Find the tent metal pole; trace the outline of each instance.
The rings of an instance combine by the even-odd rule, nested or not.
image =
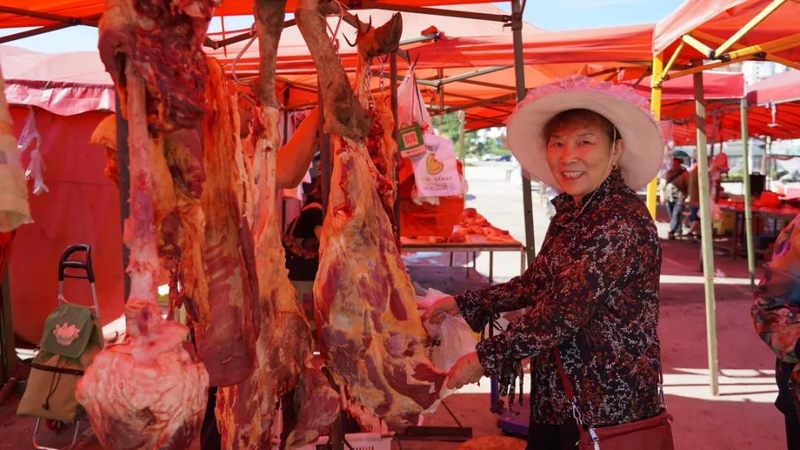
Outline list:
[[[773,13],[784,4],[787,0],[774,0],[769,4],[763,10],[750,19],[750,21],[733,34],[729,39],[722,44],[714,51],[709,55],[710,59],[716,58],[715,56],[724,54],[729,49],[749,32]]]
[[[772,136],[767,136],[766,138],[764,155],[762,165],[762,172],[766,177],[768,190],[771,190],[771,177],[773,164],[770,158],[771,151],[772,145]]]
[[[384,5],[380,3],[375,3],[369,2],[365,7],[371,9],[380,9],[401,12],[405,12],[419,14],[427,14],[431,15],[483,20],[507,23],[514,20],[507,15],[469,12],[446,9],[427,7],[418,7],[395,4]],[[349,7],[350,10],[360,9],[363,5],[358,5],[358,7]],[[512,16],[514,11],[513,5],[514,1],[512,0]],[[522,8],[518,8],[521,17]]]
[[[698,168],[699,196],[701,223],[702,258],[704,274],[708,360],[711,392],[713,396],[719,395],[718,376],[718,366],[714,279],[713,240],[710,201],[709,171],[706,132],[705,104],[703,97],[703,76],[701,71],[693,74],[696,115],[697,148]],[[696,64],[703,64],[699,60]]]
[[[741,100],[741,135],[743,150],[743,160],[744,170],[743,176],[745,228],[747,251],[748,271],[750,275],[750,285],[751,289],[755,287],[755,260],[754,241],[752,219],[752,200],[750,170],[750,155],[749,136],[747,119],[748,111],[747,99],[744,96]]]
[[[523,60],[522,33],[522,11],[520,0],[511,0],[511,7],[512,14],[511,25],[513,37],[514,63],[517,102],[522,101],[526,96],[525,76]],[[536,255],[532,199],[531,188],[531,181],[521,174],[526,242],[526,257],[528,266],[533,262]]]
[[[15,339],[13,329],[13,321],[11,297],[10,274],[10,258],[6,258],[5,267],[0,267],[0,271],[3,275],[0,279],[0,346],[0,384],[0,388],[12,377],[13,377],[17,369],[18,359],[16,355],[15,344]],[[3,395],[0,393],[0,405],[3,401]]]
[[[653,59],[651,79],[651,112],[656,120],[660,120],[661,116],[662,90],[662,83],[661,83],[663,71],[663,59],[662,55],[655,55]],[[648,183],[647,188],[646,205],[654,221],[656,217],[656,200],[658,180],[655,178]]]
[[[115,102],[117,141],[118,177],[119,202],[120,206],[120,220],[121,230],[124,235],[125,222],[129,216],[130,173],[129,168],[128,131],[128,121],[123,117],[121,101],[118,91],[115,90]],[[126,303],[130,293],[130,277],[127,271],[130,255],[130,251],[127,245],[122,244],[122,259],[124,294],[124,300]],[[124,56],[120,56],[123,62],[120,66],[124,67]]]

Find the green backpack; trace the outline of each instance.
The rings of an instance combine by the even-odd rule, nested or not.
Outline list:
[[[67,422],[73,422],[80,419],[85,412],[82,406],[77,403],[74,392],[76,384],[96,354],[102,350],[104,345],[101,326],[91,307],[66,303],[62,303],[46,319],[39,351],[32,363],[24,394],[19,404],[17,414]]]

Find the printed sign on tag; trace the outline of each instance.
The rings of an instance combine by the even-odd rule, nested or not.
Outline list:
[[[463,187],[457,165],[452,141],[446,138],[427,133],[424,137],[423,153],[412,156],[411,161],[414,168],[415,182],[420,195],[424,197],[439,197],[458,196],[463,194]]]
[[[398,136],[397,140],[398,144],[398,149],[402,157],[410,157],[424,152],[424,142],[420,126],[416,122],[411,125],[397,130]]]

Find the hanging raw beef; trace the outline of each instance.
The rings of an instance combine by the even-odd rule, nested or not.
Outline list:
[[[278,128],[279,111],[275,91],[275,65],[278,43],[283,24],[285,2],[258,0],[255,7],[256,23],[260,49],[260,72],[258,81],[254,88],[258,102],[255,150],[251,165],[242,154],[236,164],[252,172],[243,181],[242,198],[257,199],[243,215],[250,219],[255,236],[256,270],[259,296],[256,303],[256,316],[259,327],[256,343],[257,365],[252,377],[236,385],[218,390],[216,415],[224,449],[262,449],[271,446],[273,425],[280,400],[302,382],[291,398],[300,398],[300,404],[315,408],[314,417],[299,423],[287,423],[288,445],[284,443],[285,448],[293,448],[313,442],[322,430],[333,422],[339,411],[338,397],[319,371],[311,365],[313,342],[309,325],[286,270],[277,210],[276,156],[280,143]]]
[[[417,423],[419,414],[437,401],[446,375],[431,363],[426,346],[429,340],[418,315],[414,290],[401,258],[390,219],[386,212],[375,175],[378,171],[367,149],[366,142],[369,126],[360,121],[362,105],[350,100],[354,96],[340,64],[330,62],[332,48],[313,40],[312,31],[325,26],[298,15],[298,24],[320,72],[327,73],[321,87],[325,110],[326,130],[331,131],[333,169],[320,247],[320,265],[314,288],[316,320],[321,351],[327,366],[350,397],[387,422],[390,428],[398,430]],[[383,122],[382,127],[392,127],[391,122]],[[389,136],[392,131],[383,129]]]
[[[189,330],[184,325],[163,319],[156,292],[159,276],[159,234],[164,234],[157,221],[168,215],[174,196],[169,188],[159,187],[167,173],[165,155],[157,151],[165,134],[183,129],[196,130],[205,114],[205,83],[207,67],[201,46],[216,0],[198,0],[177,4],[170,0],[108,0],[100,28],[99,48],[102,60],[114,80],[122,101],[121,112],[128,121],[128,149],[130,164],[130,216],[124,223],[124,241],[129,250],[130,293],[126,305],[126,333],[121,343],[107,346],[93,361],[76,387],[76,398],[85,407],[95,433],[105,449],[140,449],[145,448],[186,449],[198,435],[206,403],[209,376],[204,367],[186,347]]]

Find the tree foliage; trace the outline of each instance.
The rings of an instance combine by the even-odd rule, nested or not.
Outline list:
[[[506,153],[507,151],[501,145],[498,139],[487,136],[479,131],[474,131],[465,133],[464,138],[465,153],[480,156],[489,153]],[[435,116],[431,119],[440,136],[444,136],[453,141],[457,154],[460,154],[459,149],[459,134],[461,126],[459,114],[455,113],[447,113],[447,114]]]

